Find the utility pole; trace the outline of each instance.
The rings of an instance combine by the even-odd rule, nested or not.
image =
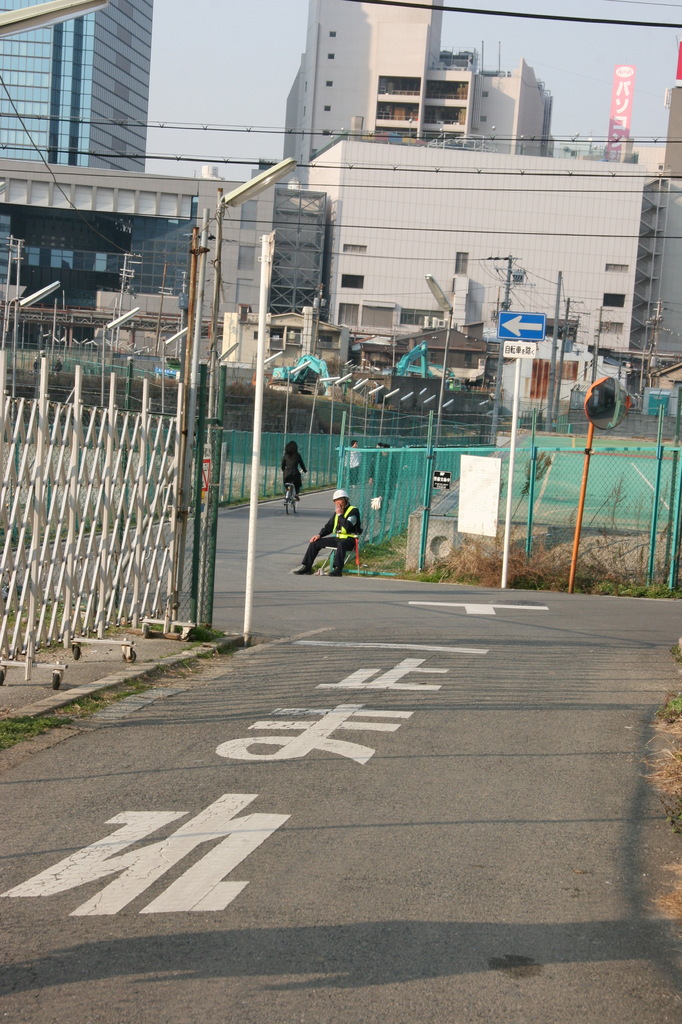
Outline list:
[[[599,319],[596,334],[594,339],[591,382],[594,383],[597,376],[598,359],[599,347],[603,323],[603,307],[599,307]]]
[[[553,418],[554,422],[558,419],[561,394],[561,383],[563,379],[563,372],[565,348],[568,339],[569,323],[569,315],[571,299],[567,297],[566,302],[564,322],[558,369],[555,388]]]
[[[499,422],[504,358],[503,354],[504,348],[503,343],[500,339],[497,366],[497,372],[491,428],[492,444],[495,446]],[[512,268],[515,257],[511,255],[505,257],[488,257],[487,260],[498,261],[505,261],[507,265],[505,285],[505,296],[500,308],[506,311],[510,308],[510,300]]]
[[[137,254],[129,253],[125,253],[123,259],[123,266],[120,272],[120,288],[117,306],[116,319],[122,315],[123,298],[124,292],[130,290],[130,285],[135,275],[135,271],[134,266],[140,265],[141,257]],[[115,344],[117,352],[119,348],[120,332],[120,325],[116,330]]]
[[[216,206],[216,229],[214,267],[213,294],[211,312],[208,359],[209,375],[209,387],[208,414],[209,418],[218,416],[222,424],[223,410],[217,410],[215,406],[217,390],[217,372],[219,363],[217,339],[219,329],[218,325],[219,311],[223,285],[222,272],[223,222],[224,213],[223,194],[223,188],[218,188]]]
[[[550,362],[548,384],[547,411],[545,424],[547,430],[551,430],[553,415],[554,399],[556,384],[556,370],[557,348],[559,333],[559,324],[562,283],[562,272],[558,271],[557,286]]]
[[[648,322],[651,327],[651,341],[648,347],[646,363],[647,363],[646,376],[647,386],[651,387],[651,372],[652,360],[656,352],[660,333],[663,321],[663,309],[662,300],[659,298],[656,304],[656,310],[653,316]]]

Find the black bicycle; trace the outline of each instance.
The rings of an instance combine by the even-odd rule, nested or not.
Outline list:
[[[285,486],[284,508],[287,516],[292,509],[294,514],[297,512],[297,499],[294,484],[288,481]]]

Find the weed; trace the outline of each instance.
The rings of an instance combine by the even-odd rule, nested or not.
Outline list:
[[[666,697],[664,705],[657,711],[657,717],[669,724],[679,721],[682,716],[682,694],[669,693]]]
[[[36,717],[27,717],[9,718],[0,721],[0,749],[6,749],[23,740],[43,733],[50,729],[60,727],[71,723],[72,719],[64,717],[57,718],[52,716]]]

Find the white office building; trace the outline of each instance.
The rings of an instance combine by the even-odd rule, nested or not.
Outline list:
[[[327,0],[310,0],[306,48],[288,100],[285,156],[294,156],[303,166],[326,142],[328,137],[346,132],[406,137],[418,145],[435,138],[451,144],[464,137],[491,140],[499,151],[530,153],[550,153],[551,97],[523,60],[515,70],[486,70],[476,50],[441,48],[442,13],[438,0],[427,10]]]
[[[506,155],[455,149],[339,139],[317,155],[309,172],[309,187],[328,192],[331,218],[329,312],[332,322],[348,325],[358,333],[412,332],[419,326],[435,327],[443,317],[425,282],[425,274],[432,274],[453,300],[456,324],[480,322],[494,333],[497,315],[505,300],[509,272],[509,305],[513,310],[545,313],[553,319],[556,306],[558,273],[562,274],[560,315],[564,317],[566,300],[570,299],[570,316],[579,320],[578,343],[586,349],[598,337],[601,347],[625,351],[646,346],[647,323],[660,296],[660,240],[666,224],[660,206],[669,200],[654,175],[641,165]]]

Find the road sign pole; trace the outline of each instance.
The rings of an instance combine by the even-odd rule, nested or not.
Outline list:
[[[507,589],[507,583],[511,525],[511,520],[515,458],[519,401],[521,365],[521,358],[516,358],[515,365],[514,391],[509,459],[508,482],[507,487],[505,525],[503,548],[503,556],[501,589]]]

